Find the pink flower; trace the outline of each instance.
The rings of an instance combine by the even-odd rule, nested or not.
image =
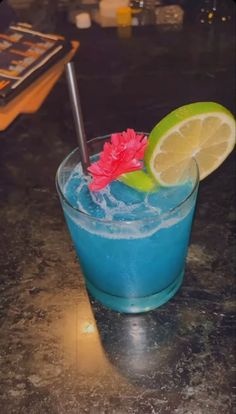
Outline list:
[[[143,167],[143,162],[142,162],[147,144],[147,136],[136,134],[133,129],[126,129],[128,130],[121,133],[115,133],[111,135],[111,142],[106,142],[100,155],[100,159],[92,164],[88,169],[93,177],[93,181],[89,185],[89,189],[92,191],[98,191],[100,190],[124,173],[142,169]]]

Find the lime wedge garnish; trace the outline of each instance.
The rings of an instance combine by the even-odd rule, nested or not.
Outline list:
[[[219,104],[211,102],[198,102],[181,107],[175,110],[161,120],[154,128],[150,134],[147,148],[145,152],[145,164],[148,172],[160,185],[165,186],[175,185],[178,181],[189,163],[190,159],[194,157],[198,164],[201,180],[207,176],[220,166],[233,149],[235,145],[235,120],[232,114],[224,107]]]
[[[158,185],[153,178],[141,170],[131,172],[120,175],[118,179],[118,180],[131,187],[139,191],[148,192],[155,190],[153,189],[157,190]]]

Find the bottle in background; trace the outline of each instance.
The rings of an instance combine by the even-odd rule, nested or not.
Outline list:
[[[131,0],[130,3],[132,10],[134,25],[152,25],[156,24],[156,16],[155,12],[156,6],[156,0]]]

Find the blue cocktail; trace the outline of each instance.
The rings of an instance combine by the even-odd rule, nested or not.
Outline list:
[[[92,193],[88,187],[88,177],[84,176],[81,168],[79,150],[75,149],[61,164],[57,173],[57,187],[65,217],[84,276],[87,288],[95,298],[106,306],[117,311],[129,313],[137,313],[144,312],[157,307],[169,300],[176,292],[182,283],[199,181],[197,163],[193,160],[189,163],[182,175],[181,181],[173,187],[157,187],[150,192],[138,191],[119,181],[114,181],[101,191]],[[90,142],[90,154],[99,154],[107,137],[101,137]]]

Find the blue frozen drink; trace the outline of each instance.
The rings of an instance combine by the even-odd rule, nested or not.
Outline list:
[[[140,191],[127,185],[119,180],[115,180],[99,191],[90,191],[89,186],[90,178],[83,173],[80,161],[79,149],[75,149],[61,164],[57,173],[57,187],[68,227],[83,273],[87,288],[93,297],[106,306],[114,310],[126,313],[139,313],[148,311],[161,305],[170,299],[176,292],[182,283],[198,187],[198,168],[195,161],[191,159],[181,176],[185,178],[175,186],[165,187],[156,186],[150,191]],[[91,163],[99,158],[99,153],[107,137],[102,137],[91,141],[90,146],[94,154],[91,158]]]

